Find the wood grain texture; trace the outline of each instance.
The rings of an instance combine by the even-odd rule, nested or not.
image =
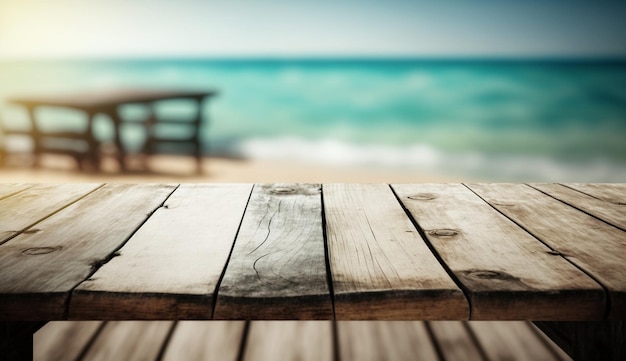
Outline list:
[[[140,322],[112,321],[107,323],[99,336],[89,349],[85,356],[84,360],[95,361],[107,361],[114,360],[137,361],[143,361],[156,360],[159,353],[171,329],[174,325],[174,321],[148,321]]]
[[[48,218],[38,223],[36,232],[24,232],[9,242],[0,246],[0,319],[11,320],[52,320],[66,318],[67,302],[70,291],[110,258],[113,254],[167,197],[173,190],[174,186],[158,185],[126,185],[118,184],[104,186],[86,197]],[[60,185],[58,191],[66,188]],[[80,188],[79,184],[72,187]]]
[[[99,184],[40,184],[29,188],[11,197],[0,200],[0,245],[38,222],[64,207],[79,199],[100,186]],[[32,232],[37,232],[37,227],[30,230]]]
[[[490,360],[497,361],[519,360],[520,361],[560,361],[560,355],[549,349],[547,344],[532,330],[530,325],[524,322],[489,321],[469,322],[469,325]]]
[[[277,184],[273,185],[255,185],[233,251],[218,293],[214,319],[332,319],[332,305],[327,283],[321,209],[320,185],[304,184]]]
[[[451,321],[431,321],[426,324],[430,327],[434,339],[438,346],[444,360],[449,361],[456,361],[479,360],[484,359],[483,351],[470,335],[467,329],[467,322]]]
[[[590,196],[608,202],[618,205],[626,206],[626,183],[566,183],[562,186],[577,190]]]
[[[564,259],[550,254],[551,250],[514,223],[499,213],[464,186],[460,184],[418,184],[412,185],[394,185],[393,188],[447,266],[461,283],[470,299],[472,319],[534,319],[577,320],[600,319],[605,315],[605,296],[602,287],[584,273]]]
[[[438,356],[425,327],[424,322],[404,321],[340,321],[337,323],[340,360],[345,361],[410,360],[438,360]]]
[[[55,361],[76,360],[86,347],[103,323],[102,321],[87,321],[73,322],[55,321],[47,323],[44,327],[34,334],[33,351],[33,360],[38,361]]]
[[[388,186],[381,184],[324,184],[323,189],[329,257],[335,300],[335,313],[338,320],[355,319],[468,319],[469,308],[465,297],[431,252],[407,216]]]
[[[175,330],[164,354],[163,361],[176,361],[180,360],[193,361],[215,360],[232,361],[236,361],[237,359],[243,337],[245,321],[213,321],[209,322],[197,321],[180,321],[177,325]]]
[[[249,361],[289,360],[312,361],[333,361],[333,346],[332,323],[328,321],[252,321],[250,326],[242,360]]]
[[[77,287],[73,295],[70,307],[70,318],[85,319],[96,317],[100,319],[211,319],[214,293],[227,261],[253,185],[240,184],[220,185],[198,185],[182,184],[170,197],[131,238],[111,261],[102,267],[90,278]]]
[[[9,197],[18,193],[33,186],[33,184],[21,183],[0,183],[0,200]]]
[[[626,232],[612,226],[538,191],[522,184],[470,184],[469,187],[494,207],[553,249],[551,254],[557,257],[564,257],[591,275],[607,289],[610,300],[607,304],[606,314],[613,319],[626,319]]]
[[[625,231],[626,231],[626,184],[601,185],[568,184],[567,186],[558,184],[531,184],[532,187],[542,191],[559,200],[594,216]]]

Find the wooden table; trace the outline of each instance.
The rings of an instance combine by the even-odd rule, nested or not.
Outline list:
[[[9,103],[24,106],[27,110],[32,128],[28,132],[18,131],[16,133],[29,135],[33,139],[36,165],[40,155],[47,152],[68,153],[63,147],[46,145],[46,139],[69,141],[82,141],[86,143],[86,150],[78,153],[70,151],[76,158],[80,167],[82,156],[93,167],[97,169],[99,165],[99,144],[93,131],[94,119],[98,114],[104,114],[111,119],[114,131],[114,141],[117,152],[117,159],[121,169],[126,169],[125,157],[126,149],[122,143],[121,128],[124,121],[119,113],[119,107],[126,104],[133,104],[150,105],[155,102],[176,99],[191,99],[198,103],[196,116],[188,123],[195,127],[191,138],[182,141],[193,143],[196,157],[200,164],[201,143],[199,127],[202,121],[201,104],[203,99],[216,95],[216,91],[137,89],[125,89],[106,89],[76,93],[21,96],[8,99]],[[44,131],[38,123],[36,110],[41,107],[57,107],[73,109],[83,112],[87,115],[87,123],[84,129],[73,131]],[[159,120],[152,114],[148,119],[147,128]],[[167,123],[182,123],[176,119]],[[11,130],[4,130],[9,134],[16,132]],[[175,139],[168,139],[165,141],[178,141]],[[146,135],[150,141],[150,134]]]
[[[626,317],[626,184],[136,184],[0,184],[0,317],[9,336],[26,321],[73,320],[292,319],[389,320],[532,320],[576,359],[619,359],[626,356],[623,321]]]

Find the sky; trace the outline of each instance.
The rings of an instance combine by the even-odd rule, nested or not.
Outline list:
[[[212,57],[246,56],[293,57],[338,56],[427,57],[626,57],[626,2],[565,0],[489,1],[331,0],[255,0],[0,0],[0,59],[87,58]]]

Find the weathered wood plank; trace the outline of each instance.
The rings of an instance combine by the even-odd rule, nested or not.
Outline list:
[[[424,322],[408,321],[341,321],[337,323],[340,359],[344,361],[407,360],[438,360],[438,356],[425,327]]]
[[[323,191],[330,267],[332,276],[335,304],[335,312],[337,320],[350,319],[468,319],[469,307],[463,294],[439,263],[422,239],[387,185],[379,184],[324,184]]]
[[[11,197],[0,200],[0,245],[26,229],[55,212],[77,200],[101,186],[98,184],[40,184],[29,188]],[[30,232],[36,232],[37,228],[32,228]]]
[[[140,322],[112,321],[107,323],[99,336],[91,346],[85,356],[84,360],[97,361],[121,360],[130,361],[137,361],[156,360],[164,344],[171,329],[174,325],[174,321],[150,321]]]
[[[33,184],[21,183],[0,183],[0,200],[9,197],[18,193],[33,186]]]
[[[240,184],[220,185],[193,185],[183,184],[173,193],[163,207],[159,208],[151,217],[118,252],[118,256],[99,269],[93,276],[75,289],[70,306],[70,318],[85,319],[96,317],[100,319],[211,319],[212,315],[214,293],[228,258],[253,185]]]
[[[558,184],[529,184],[534,188],[542,191],[557,199],[592,215],[625,231],[626,231],[626,190],[622,190],[626,185],[622,186],[616,185],[611,186],[607,185],[601,188],[597,185],[593,186],[576,185],[574,184],[566,186]],[[603,191],[598,191],[598,189],[603,189]]]
[[[601,319],[604,315],[605,305],[605,295],[601,286],[565,259],[551,255],[551,250],[514,223],[499,213],[464,186],[460,184],[416,184],[412,185],[394,185],[393,188],[447,266],[462,284],[470,300],[472,319],[538,319],[571,320]]]
[[[333,346],[332,323],[328,321],[254,321],[251,322],[243,357],[244,361],[294,360],[329,361],[333,360]]]
[[[609,299],[607,313],[611,319],[626,319],[626,241],[626,232],[614,227],[523,184],[470,184],[470,188],[502,213],[524,228],[530,233],[552,248],[551,255],[564,257],[591,275],[609,291]]]
[[[33,349],[33,360],[38,361],[53,361],[76,360],[79,356],[86,348],[99,329],[103,325],[103,321],[83,321],[77,322],[55,321],[49,323],[34,334]]]
[[[626,206],[626,183],[565,183],[563,186],[577,190],[598,199],[618,205]]]
[[[245,321],[182,321],[178,323],[164,354],[163,361],[176,361],[180,360],[193,361],[215,360],[232,361],[236,361],[239,353],[243,337]]]
[[[332,305],[327,283],[321,209],[320,186],[303,184],[278,184],[274,185],[255,185],[233,251],[218,293],[214,319],[332,319]]]
[[[52,320],[65,318],[67,310],[66,304],[71,290],[85,279],[113,254],[145,220],[167,197],[173,190],[174,186],[156,185],[125,185],[119,184],[105,186],[36,225],[37,231],[22,233],[10,241],[0,246],[0,319],[9,320]],[[59,190],[66,188],[60,185]],[[72,187],[80,188],[79,184]]]
[[[543,341],[530,327],[527,323],[522,322],[492,321],[482,321],[478,322],[469,322],[469,325],[490,360],[497,361],[517,360],[522,361],[560,361],[559,355],[549,349],[547,345]]]
[[[467,322],[453,321],[431,321],[426,324],[430,327],[434,339],[438,346],[444,360],[449,361],[481,360],[485,359],[483,351],[470,335],[467,329]]]

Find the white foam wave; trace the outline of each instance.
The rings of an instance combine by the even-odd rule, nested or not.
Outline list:
[[[271,139],[254,138],[243,141],[239,148],[243,156],[251,158],[268,159],[294,160],[335,165],[386,166],[432,166],[441,162],[439,153],[433,148],[427,145],[417,145],[406,147],[397,147],[381,145],[357,145],[330,139],[313,141],[290,137]]]
[[[241,141],[236,147],[236,152],[243,157],[255,159],[299,161],[337,166],[359,166],[383,168],[398,168],[413,171],[431,172],[435,174],[492,181],[503,181],[620,182],[626,181],[626,166],[600,159],[576,162],[565,162],[543,156],[519,155],[499,155],[480,153],[452,153],[444,152],[428,144],[417,144],[405,146],[355,144],[332,139],[309,140],[293,137],[281,138],[252,138]]]

